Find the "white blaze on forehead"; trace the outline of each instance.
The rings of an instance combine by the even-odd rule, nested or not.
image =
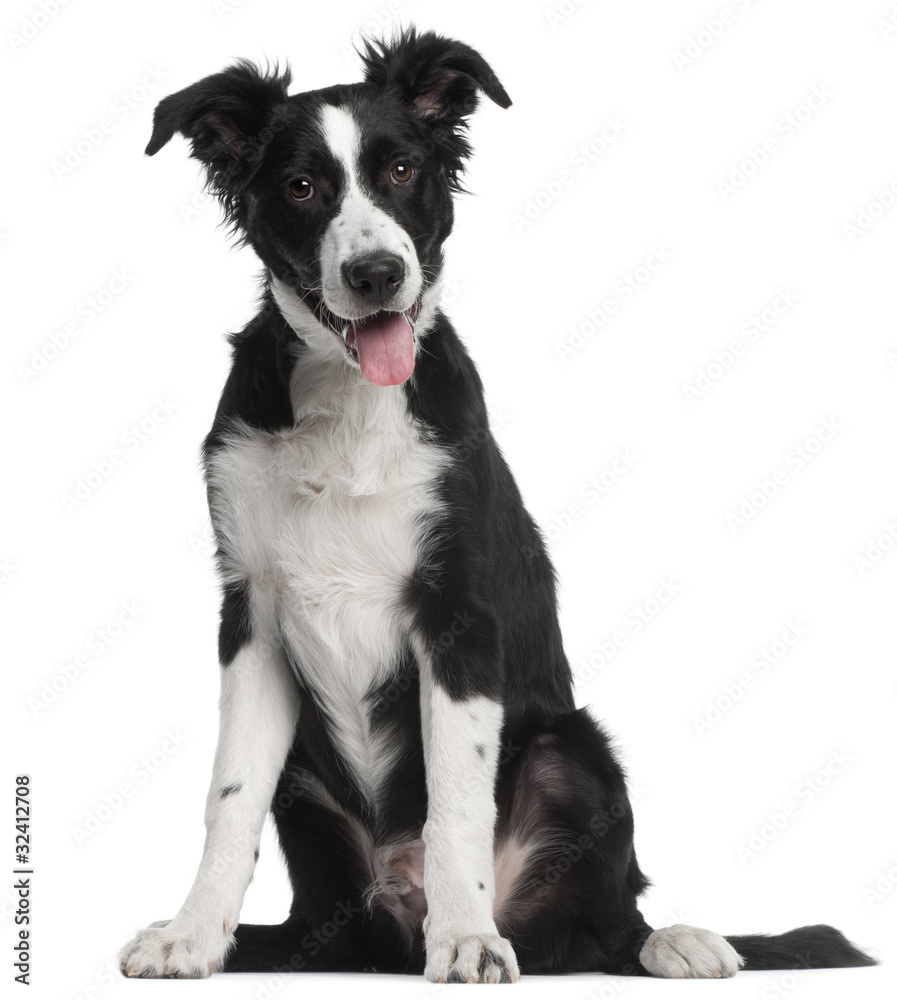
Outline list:
[[[358,257],[381,254],[391,254],[401,258],[405,266],[405,279],[401,290],[390,306],[390,310],[400,312],[409,309],[420,294],[424,280],[411,237],[399,223],[372,201],[360,173],[361,131],[355,118],[347,108],[324,104],[320,113],[320,128],[331,153],[342,168],[344,177],[337,214],[330,222],[323,236],[320,252],[324,303],[335,313],[347,319],[361,318],[371,312],[370,305],[359,301],[343,279],[342,268],[345,263]]]
[[[358,155],[360,147],[360,136],[357,123],[352,114],[347,109],[325,104],[321,110],[321,127],[330,152],[341,164],[346,174],[350,186],[357,186],[357,177]]]

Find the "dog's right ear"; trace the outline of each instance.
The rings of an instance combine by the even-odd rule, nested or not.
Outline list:
[[[155,155],[178,131],[191,141],[191,155],[208,166],[211,177],[226,165],[254,159],[253,155],[266,142],[265,130],[272,107],[286,100],[291,75],[288,68],[281,74],[277,68],[266,74],[248,60],[241,60],[232,66],[162,100],[155,109],[153,134],[145,151],[147,155]]]

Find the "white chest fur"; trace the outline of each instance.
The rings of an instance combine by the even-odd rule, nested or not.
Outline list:
[[[419,561],[425,528],[438,503],[434,487],[447,458],[438,445],[427,441],[407,411],[403,388],[372,386],[359,372],[343,364],[326,368],[326,377],[294,386],[298,422],[293,429],[269,433],[239,426],[211,461],[210,478],[218,498],[216,511],[227,549],[226,578],[251,580],[255,600],[267,604],[273,614],[254,613],[254,625],[279,629],[304,680],[326,712],[334,740],[365,791],[373,797],[391,763],[367,723],[370,706],[363,699],[373,685],[387,679],[410,628],[402,594]]]

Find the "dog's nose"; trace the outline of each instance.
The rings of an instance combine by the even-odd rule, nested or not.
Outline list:
[[[405,277],[405,265],[400,257],[389,254],[369,255],[344,263],[342,269],[344,279],[349,287],[362,299],[381,305],[389,301],[399,290]]]

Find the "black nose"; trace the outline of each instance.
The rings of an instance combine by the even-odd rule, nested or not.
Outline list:
[[[344,279],[349,287],[362,299],[378,304],[385,304],[397,293],[402,284],[405,274],[405,267],[402,259],[394,255],[385,254],[364,256],[343,264],[342,271]]]

